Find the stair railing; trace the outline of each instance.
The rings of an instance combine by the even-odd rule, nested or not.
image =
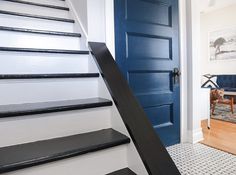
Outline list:
[[[165,147],[164,147],[148,119],[144,111],[136,99],[131,90],[127,82],[123,76],[110,52],[107,47],[104,43],[89,42],[89,47],[102,76],[109,91],[124,123],[141,158],[149,175],[180,175],[179,171],[168,153]]]

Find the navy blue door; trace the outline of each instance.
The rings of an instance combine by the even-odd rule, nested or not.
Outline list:
[[[178,4],[178,0],[115,0],[115,23],[116,45],[116,59],[119,66],[122,71],[135,95],[144,109],[154,128],[160,137],[163,143],[167,146],[175,144],[180,142],[180,94],[178,70],[179,68],[179,39]]]

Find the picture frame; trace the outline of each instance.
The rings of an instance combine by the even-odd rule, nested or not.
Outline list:
[[[230,27],[232,28],[228,28],[209,32],[209,53],[210,61],[223,60],[229,60],[236,59],[236,27]]]

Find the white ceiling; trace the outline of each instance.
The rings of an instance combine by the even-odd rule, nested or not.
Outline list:
[[[236,0],[199,0],[201,12],[206,13],[219,9],[235,4],[236,6]]]

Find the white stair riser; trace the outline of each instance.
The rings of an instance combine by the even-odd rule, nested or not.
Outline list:
[[[74,23],[63,22],[50,20],[41,19],[24,17],[18,16],[8,15],[0,14],[0,24],[1,26],[14,27],[22,28],[22,27],[31,29],[46,30],[56,31],[67,32],[73,32],[74,30]]]
[[[8,52],[0,51],[0,57],[2,58],[0,62],[0,74],[22,74],[27,73],[31,74],[36,73],[40,74],[41,73],[86,73],[90,72],[89,69],[89,65],[91,64],[92,60],[88,55],[72,54],[66,54],[44,53],[37,53],[15,52]]]
[[[0,120],[0,132],[4,133],[1,137],[0,143],[0,147],[10,146],[11,145],[20,144],[55,138],[95,131],[97,130],[106,129],[111,127],[110,122],[110,111],[108,107],[101,107],[103,108],[98,108],[83,110],[79,110],[64,112],[53,113],[36,115],[29,115],[29,116],[1,119]]]
[[[120,146],[88,154],[76,157],[51,163],[22,170],[17,171],[10,173],[4,174],[7,175],[102,175],[107,174],[114,171],[125,168],[127,167],[126,154],[126,145],[122,145],[124,146]]]
[[[37,3],[45,4],[50,5],[54,5],[58,6],[65,7],[67,6],[65,2],[66,1],[56,0],[23,0],[25,1]]]
[[[37,102],[54,101],[62,100],[79,99],[98,97],[98,83],[97,78],[82,78],[70,79],[50,79],[18,80],[0,80],[0,92],[5,92],[1,94],[0,105],[12,104],[31,103]]]
[[[61,10],[57,9],[43,7],[31,5],[24,4],[11,2],[5,1],[0,1],[0,10],[3,10],[15,12],[24,13],[36,15],[40,15],[54,17],[66,18],[69,19],[70,17],[69,11],[65,10]]]
[[[80,38],[76,37],[58,36],[53,35],[35,34],[21,32],[1,31],[0,32],[0,39],[1,37],[0,47],[12,47],[29,48],[33,48],[52,49],[60,49],[79,50],[80,48]]]

